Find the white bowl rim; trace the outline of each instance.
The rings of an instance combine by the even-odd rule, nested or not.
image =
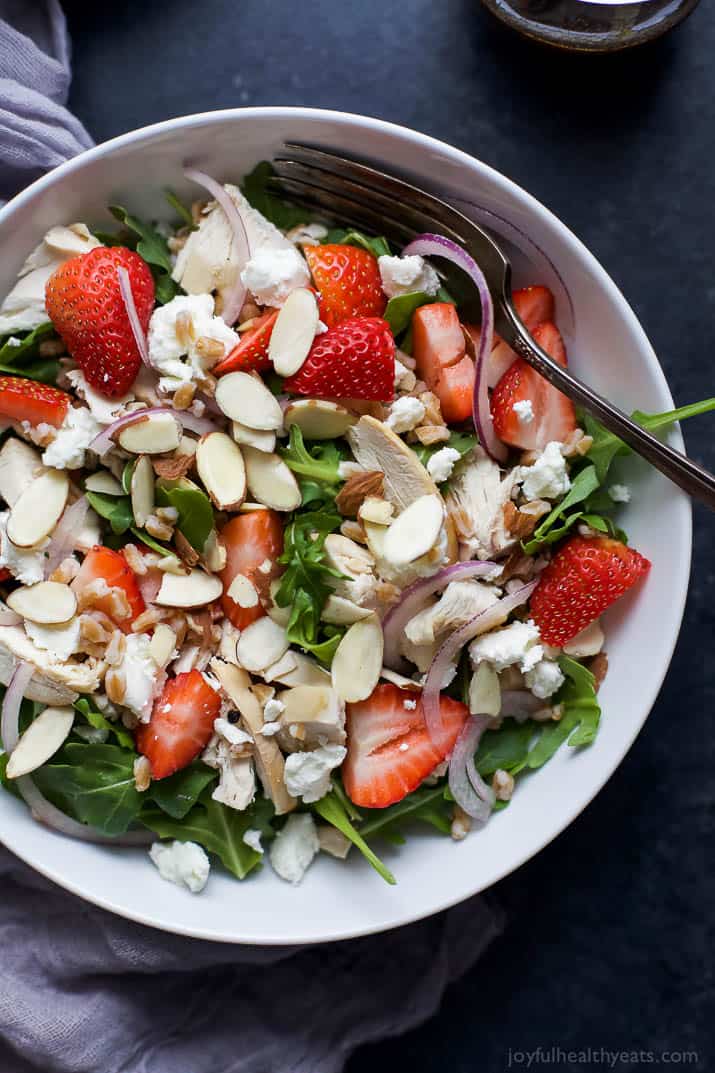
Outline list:
[[[409,139],[426,149],[442,152],[469,168],[475,168],[505,186],[508,192],[559,230],[561,239],[577,253],[599,279],[613,301],[642,340],[642,352],[656,385],[674,406],[667,379],[646,334],[625,296],[591,251],[550,209],[509,177],[470,154],[436,138],[400,124],[365,115],[329,109],[282,106],[259,106],[246,108],[230,108],[190,114],[139,127],[93,146],[44,174],[0,208],[0,230],[7,217],[46,189],[93,161],[129,145],[135,145],[180,128],[208,126],[234,120],[264,116],[279,119],[317,118],[347,127],[355,125]],[[682,540],[688,554],[674,564],[672,634],[662,668],[655,673],[642,703],[642,714],[629,737],[624,739],[619,758],[594,781],[587,793],[561,814],[548,835],[504,866],[495,868],[487,880],[480,880],[472,890],[461,889],[455,896],[447,893],[426,910],[404,911],[386,927],[383,923],[296,940],[283,936],[261,939],[261,946],[311,944],[351,939],[403,926],[443,911],[492,886],[522,866],[560,835],[597,795],[622,762],[643,727],[662,687],[679,635],[687,597],[692,554],[692,509],[689,501],[681,496],[677,502]],[[125,918],[173,934],[219,942],[256,945],[255,938],[230,935],[205,927],[173,927],[153,912],[134,912],[109,898],[90,893],[61,870],[37,861],[32,853],[23,852],[23,847],[2,843],[38,873],[81,898]],[[682,450],[685,446],[679,425],[670,434],[673,445]]]

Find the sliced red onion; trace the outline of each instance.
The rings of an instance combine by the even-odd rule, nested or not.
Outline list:
[[[21,704],[26,690],[34,673],[34,668],[32,664],[18,659],[8,684],[3,699],[0,723],[0,733],[4,750],[9,754],[15,749],[19,739],[19,716]]]
[[[428,577],[418,579],[403,591],[399,601],[388,611],[382,623],[384,642],[383,665],[398,671],[407,667],[407,661],[401,656],[399,648],[406,624],[425,607],[429,597],[447,586],[450,582],[488,574],[495,569],[495,563],[469,561],[449,566]]]
[[[0,627],[5,626],[12,626],[19,625],[23,620],[22,616],[8,609],[2,608],[0,611]]]
[[[449,788],[456,802],[467,814],[483,823],[487,821],[495,802],[495,793],[484,781],[475,769],[474,756],[480,739],[489,722],[488,716],[480,715],[470,716],[466,722],[455,745],[450,758],[448,780]]]
[[[89,503],[86,496],[82,495],[68,508],[64,512],[54,531],[50,542],[46,550],[45,577],[49,576],[66,557],[74,550],[78,532],[84,523],[89,507]]]
[[[189,411],[181,410],[174,410],[173,407],[170,411],[181,423],[184,429],[202,435],[218,430],[215,422],[208,418],[204,417],[199,417]],[[216,407],[217,414],[224,416],[220,410]]]
[[[117,266],[117,272],[121,295],[135,342],[143,363],[149,368],[153,368],[149,355],[146,336],[139,319],[131,288],[131,283],[127,269],[122,266]]]
[[[184,173],[185,177],[203,187],[212,195],[225,214],[232,230],[239,265],[244,265],[250,259],[250,249],[246,229],[240,213],[233,200],[221,184],[203,172],[193,169],[186,169]],[[237,272],[235,284],[224,292],[222,317],[228,325],[233,325],[238,318],[246,297],[246,288],[241,279],[240,272]]]
[[[548,702],[535,696],[526,690],[507,690],[501,692],[501,706],[500,715],[504,717],[512,717],[518,722],[523,722],[536,712],[548,707]]]
[[[507,458],[508,452],[506,447],[497,437],[494,431],[487,388],[487,366],[492,347],[494,328],[494,308],[488,285],[482,271],[470,254],[456,243],[440,235],[427,233],[420,235],[404,248],[403,255],[440,256],[450,261],[467,273],[475,284],[479,294],[482,314],[480,335],[475,357],[475,380],[473,396],[473,420],[482,446],[495,461],[502,462]]]
[[[427,674],[423,690],[423,707],[426,725],[431,738],[436,743],[440,742],[444,731],[440,708],[440,695],[446,676],[452,668],[455,658],[464,646],[476,636],[502,623],[513,610],[527,601],[539,582],[533,581],[523,586],[513,593],[505,596],[490,607],[476,615],[463,626],[448,637],[437,652]]]

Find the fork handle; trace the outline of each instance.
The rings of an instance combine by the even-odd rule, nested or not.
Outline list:
[[[507,307],[496,311],[498,330],[503,339],[541,375],[565,395],[597,418],[608,430],[616,435],[690,496],[715,511],[715,476],[686,456],[658,439],[631,419],[622,411],[555,362],[531,337],[513,310]]]

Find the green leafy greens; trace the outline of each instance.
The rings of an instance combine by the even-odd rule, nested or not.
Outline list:
[[[288,447],[280,449],[279,453],[288,466],[297,476],[302,495],[302,507],[310,505],[314,510],[320,505],[328,506],[333,504],[340,488],[339,465],[345,455],[336,441],[321,441],[313,444],[310,449],[306,447],[300,428],[296,424],[290,426],[290,437]]]
[[[352,229],[335,228],[330,230],[326,237],[322,240],[322,244],[350,245],[362,248],[373,254],[377,258],[384,255],[390,255],[391,249],[385,237],[370,237],[359,231]]]
[[[121,237],[121,241],[132,247],[148,264],[154,277],[157,303],[164,304],[169,301],[179,293],[180,289],[171,276],[172,266],[169,248],[166,239],[157,228],[133,215],[121,206],[111,205],[108,210],[123,226],[125,233]],[[100,240],[105,242],[112,236],[100,235]]]
[[[43,342],[58,338],[51,323],[48,322],[40,325],[32,331],[5,336],[0,343],[0,373],[20,376],[52,384],[56,382],[59,370],[59,361],[54,358],[43,358],[38,350]]]
[[[208,496],[195,484],[186,478],[180,478],[173,480],[163,478],[156,482],[156,497],[160,506],[173,506],[178,512],[177,528],[196,551],[202,553],[208,538],[214,526],[213,510]]]
[[[394,885],[396,881],[393,875],[368,846],[361,834],[352,823],[344,806],[335,792],[331,792],[320,800],[312,805],[312,809],[323,819],[336,828],[352,842],[387,883]]]
[[[241,185],[241,190],[247,201],[267,219],[281,230],[288,230],[293,227],[308,222],[309,216],[307,210],[280,198],[268,191],[268,182],[275,172],[269,161],[262,161],[250,173],[245,176]]]

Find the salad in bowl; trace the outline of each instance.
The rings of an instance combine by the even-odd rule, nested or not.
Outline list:
[[[320,851],[340,859],[361,852],[389,884],[396,880],[378,855],[380,841],[398,842],[418,823],[460,841],[508,805],[526,772],[542,767],[559,749],[591,747],[599,727],[598,689],[608,667],[601,615],[618,599],[648,582],[649,561],[629,544],[616,516],[631,490],[609,473],[626,446],[543,380],[496,335],[485,348],[433,262],[381,238],[319,220],[268,192],[269,164],[261,164],[237,186],[188,170],[199,199],[188,207],[169,192],[175,226],[154,225],[114,205],[115,230],[59,221],[28,256],[16,284],[0,305],[0,571],[0,679],[3,683],[1,778],[5,790],[23,797],[36,819],[68,836],[115,846],[144,845],[162,876],[197,893],[206,885],[212,859],[243,880],[267,859],[281,879],[297,884]],[[512,295],[519,315],[538,343],[563,365],[568,363],[553,296],[537,279]],[[488,387],[490,442],[475,434],[475,356],[483,353]],[[662,414],[634,415],[651,430],[714,407],[712,400]]]

